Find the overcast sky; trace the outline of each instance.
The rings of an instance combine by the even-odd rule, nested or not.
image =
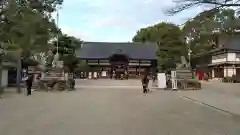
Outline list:
[[[123,42],[130,41],[135,34],[138,29],[158,23],[162,21],[172,22],[177,24],[181,24],[190,18],[194,16],[202,10],[200,7],[192,8],[191,10],[183,12],[174,16],[170,16],[164,15],[163,11],[168,7],[175,5],[169,0],[64,0],[64,3],[61,8],[59,14],[59,25],[64,33],[80,38],[85,41],[100,41]]]

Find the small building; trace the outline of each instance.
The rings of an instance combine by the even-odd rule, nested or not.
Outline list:
[[[84,42],[80,49],[76,50],[76,57],[82,60],[85,60],[88,67],[86,73],[88,77],[99,78],[111,78],[115,75],[116,76],[127,75],[127,78],[137,78],[147,69],[154,74],[156,70],[157,66],[157,59],[156,55],[157,49],[157,44],[153,43],[121,43],[101,42]]]
[[[235,32],[232,34],[215,33],[214,36],[216,37],[216,41],[215,42],[216,48],[202,55],[195,59],[195,62],[197,71],[201,71],[210,75],[210,78],[214,79],[218,79],[226,77],[231,77],[235,74],[239,79],[240,77],[240,34],[239,32]]]
[[[1,84],[3,88],[4,87],[10,86],[8,85],[12,83],[12,78],[15,82],[13,83],[16,83],[16,76],[14,77],[11,76],[11,71],[16,69],[16,62],[15,62],[4,60],[2,63],[2,75],[1,82],[2,80]]]

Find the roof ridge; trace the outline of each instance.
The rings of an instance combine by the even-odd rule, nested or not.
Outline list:
[[[86,41],[82,43],[109,43],[107,44],[114,43],[134,43],[132,42],[110,42],[104,41],[102,42],[98,41],[100,42],[96,41]]]
[[[89,41],[90,42],[87,41],[82,43],[83,44],[87,43],[86,44],[90,43],[103,44],[132,44],[132,45],[136,44],[140,45],[139,44],[143,45],[156,44],[158,43],[152,42],[144,42],[146,43],[140,42],[103,42]]]
[[[116,43],[110,42],[84,42],[82,47],[78,53],[77,51],[78,55],[76,55],[80,58],[93,58],[91,59],[98,58],[108,58],[110,54],[115,52],[119,49],[123,50],[124,53],[127,54],[134,59],[156,59],[156,44],[143,43],[139,42],[124,42],[126,43],[120,42]]]

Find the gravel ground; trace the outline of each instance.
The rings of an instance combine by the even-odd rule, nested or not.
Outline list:
[[[79,88],[75,91],[67,92],[33,92],[33,96],[18,95],[11,98],[4,98],[0,100],[0,135],[68,135],[66,134],[74,135],[161,135],[240,135],[240,118],[237,116],[223,113],[191,101],[181,98],[182,92],[174,92],[170,91],[154,90],[146,95],[142,93],[140,88],[115,88],[109,87],[105,89],[102,87],[101,89],[88,87],[90,88]],[[128,83],[114,82],[116,86],[126,86],[134,84],[137,86],[138,82],[136,80]],[[93,86],[95,82],[89,82],[85,81],[85,85]],[[104,80],[102,80],[94,86],[104,84]],[[112,85],[109,81],[105,80],[105,84]],[[78,81],[77,85],[83,84],[82,81]]]

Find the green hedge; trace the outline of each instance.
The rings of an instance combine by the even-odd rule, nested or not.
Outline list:
[[[233,82],[233,77],[224,77],[222,80],[222,82],[227,83]]]
[[[222,80],[222,82],[227,83],[240,83],[240,78],[239,78],[235,75],[231,76],[233,77],[224,77]]]

